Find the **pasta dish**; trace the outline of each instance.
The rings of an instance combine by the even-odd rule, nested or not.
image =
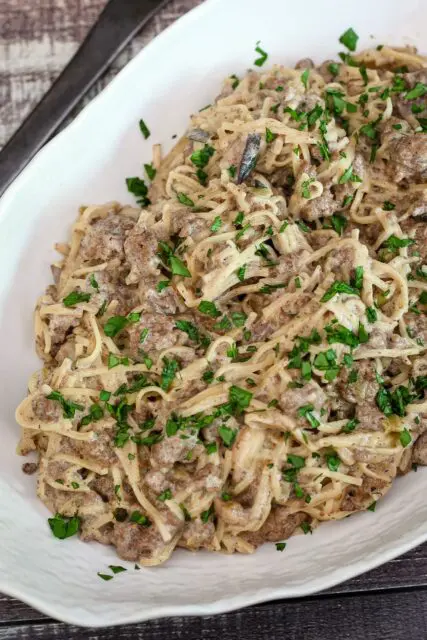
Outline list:
[[[384,46],[354,54],[357,36],[351,28],[340,39],[349,51],[318,66],[306,58],[292,68],[277,65],[263,70],[268,54],[258,45],[254,72],[227,78],[216,101],[193,115],[187,132],[164,159],[159,145],[154,145],[152,163],[145,165],[149,186],[140,178],[127,178],[128,189],[137,197],[138,207],[110,203],[81,208],[69,243],[56,245],[62,258],[52,266],[53,282],[36,304],[34,340],[44,367],[29,380],[29,392],[15,413],[22,430],[19,453],[37,453],[37,461],[24,464],[27,473],[37,472],[37,494],[52,513],[49,523],[54,535],[64,539],[77,532],[83,540],[115,545],[119,557],[152,566],[166,561],[176,547],[251,554],[263,542],[274,542],[281,551],[287,538],[298,531],[309,535],[318,524],[369,509],[389,490],[395,477],[427,462],[425,425],[427,376],[427,60],[411,48],[399,49]],[[146,123],[140,121],[142,135],[151,135]]]

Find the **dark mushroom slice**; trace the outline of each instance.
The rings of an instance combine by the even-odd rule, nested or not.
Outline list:
[[[186,136],[189,139],[193,141],[205,143],[209,140],[210,136],[210,134],[202,129],[196,128],[189,131]]]
[[[248,178],[256,166],[261,143],[261,138],[260,134],[249,134],[247,138],[245,146],[240,163],[237,179],[237,184],[240,184]]]

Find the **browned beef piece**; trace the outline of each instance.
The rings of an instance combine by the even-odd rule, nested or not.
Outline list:
[[[126,281],[130,284],[138,282],[150,276],[158,274],[159,259],[157,255],[158,243],[158,239],[152,231],[147,229],[142,225],[136,225],[129,234],[124,244],[124,250],[127,261],[130,267],[130,272]]]
[[[154,465],[158,468],[166,468],[170,467],[177,462],[186,462],[188,456],[191,451],[191,458],[190,462],[194,461],[203,449],[203,445],[196,444],[195,439],[191,437],[187,439],[181,438],[179,434],[170,437],[166,437],[160,442],[154,445],[151,449],[151,459]]]
[[[80,255],[83,260],[93,262],[103,262],[111,259],[115,257],[123,257],[123,248],[126,234],[135,224],[133,219],[113,213],[102,219],[96,220],[88,229],[81,242],[80,251]]]
[[[186,523],[185,528],[178,544],[187,548],[194,550],[207,547],[212,540],[215,533],[215,526],[211,520],[205,523],[198,519]]]
[[[117,548],[117,552],[120,557],[126,560],[137,561],[142,557],[148,558],[157,550],[165,546],[162,538],[156,527],[153,525],[147,527],[133,522],[115,522],[112,537],[112,542]]]
[[[45,395],[39,394],[33,398],[32,403],[32,409],[36,417],[45,422],[56,422],[62,418],[63,411],[59,403],[53,400],[47,399]]]
[[[25,474],[30,475],[34,474],[37,471],[38,467],[38,463],[34,463],[28,462],[22,465],[22,470]]]
[[[384,414],[378,409],[375,398],[380,387],[376,379],[374,363],[370,360],[361,360],[355,362],[351,370],[345,367],[342,368],[337,379],[337,389],[339,394],[348,402],[355,406],[355,417],[360,421],[356,429],[379,430],[383,429]],[[350,371],[357,370],[357,379],[354,383],[349,381]]]
[[[257,319],[254,324],[251,328],[251,340],[256,342],[261,341],[267,340],[272,333],[277,329],[277,325],[272,321],[265,321],[262,319]]]
[[[295,64],[295,69],[312,69],[314,68],[314,64],[311,58],[304,58],[300,60]]]
[[[86,441],[72,440],[64,437],[61,441],[61,452],[84,459],[94,460],[96,462],[107,467],[116,461],[116,456],[113,447],[113,432],[109,429],[101,429],[94,440]]]
[[[333,81],[335,77],[331,72],[330,69],[330,65],[332,64],[336,65],[336,61],[329,59],[327,60],[326,60],[317,68],[317,72],[322,76],[326,83],[329,83]]]
[[[336,274],[337,279],[341,279],[347,281],[349,281],[353,270],[356,265],[354,263],[354,250],[350,247],[344,247],[331,252],[325,263],[324,272],[327,273],[333,272],[332,273]]]
[[[113,480],[111,476],[96,476],[94,480],[91,482],[90,487],[93,490],[101,497],[104,502],[109,502],[114,501],[115,497],[115,493],[114,484]]]
[[[59,347],[65,340],[70,331],[79,324],[79,319],[75,317],[66,315],[51,315],[49,318],[49,332],[51,336],[52,344],[52,351],[56,352]]]
[[[398,119],[400,118],[391,117],[385,122],[380,125],[381,134],[380,132],[381,143],[384,145],[389,145],[396,141],[401,139],[404,135],[410,132],[410,127],[406,120]],[[399,129],[395,129],[396,124],[401,127]]]
[[[171,222],[172,233],[178,235],[183,238],[190,237],[197,240],[210,234],[209,227],[210,226],[208,222],[194,213],[190,213],[180,210],[172,215]]]
[[[403,233],[415,240],[415,244],[409,247],[409,252],[411,255],[414,250],[419,252],[422,264],[427,260],[427,224],[421,220],[418,221],[412,217],[402,221],[401,226]]]
[[[299,408],[308,404],[313,405],[314,409],[319,411],[323,408],[326,408],[327,396],[317,382],[311,380],[305,384],[302,388],[296,388],[286,389],[281,395],[279,401],[280,407],[286,415],[295,418]]]
[[[425,432],[417,439],[413,448],[412,461],[413,463],[423,465],[427,465],[427,432]]]
[[[409,331],[411,337],[415,339],[420,339],[427,343],[427,318],[424,313],[418,314],[413,312],[409,312],[404,315],[404,320],[406,324]]]
[[[336,206],[336,210],[340,209],[346,196],[354,195],[356,188],[358,184],[351,181],[349,181],[342,185],[337,184],[334,188],[334,192],[337,203]],[[365,166],[366,164],[364,159],[361,153],[356,153],[353,162],[353,173],[363,180],[366,172]]]
[[[341,505],[341,510],[351,512],[358,511],[366,508],[371,505],[374,500],[374,496],[378,498],[384,494],[391,484],[384,480],[365,476],[360,487],[351,486],[345,489]]]
[[[409,134],[401,137],[392,142],[389,147],[389,162],[388,167],[390,176],[392,180],[398,183],[405,179],[414,182],[422,182],[426,180],[427,176],[427,137],[423,134]]]
[[[177,344],[183,344],[187,338],[186,334],[175,328],[175,318],[153,313],[144,313],[138,323],[130,324],[125,330],[129,338],[129,350],[132,357],[136,358],[140,357],[140,350],[150,353],[156,351],[158,352],[176,345]],[[142,343],[141,341],[141,334],[146,328],[148,332]]]
[[[309,221],[317,220],[322,217],[329,217],[340,208],[331,191],[329,186],[325,184],[323,192],[319,197],[308,201],[306,205],[301,209],[300,214],[303,219]]]
[[[372,403],[379,389],[379,385],[376,380],[374,364],[370,359],[356,361],[351,369],[344,367],[341,370],[337,379],[337,388],[340,395],[347,401],[354,404],[359,404],[363,402]],[[351,371],[357,370],[357,381],[350,383],[348,379]]]
[[[395,109],[400,116],[406,119],[414,118],[414,114],[411,107],[414,105],[422,109],[415,116],[425,118],[427,115],[427,104],[424,96],[413,100],[407,100],[402,94],[396,93],[398,94],[392,95],[392,99]],[[417,71],[405,74],[405,81],[409,89],[411,89],[415,87],[417,83],[427,84],[427,74],[425,69],[421,69]]]
[[[94,276],[99,288],[99,295],[101,300],[109,303],[113,301],[118,303],[115,309],[115,315],[125,315],[139,304],[139,300],[137,287],[133,287],[125,284],[125,275],[123,267],[120,269],[114,268],[114,270],[97,272]],[[90,275],[88,278],[88,287],[91,287]]]
[[[253,545],[257,546],[265,542],[275,542],[289,538],[300,524],[309,518],[305,514],[301,512],[289,514],[289,508],[279,506],[273,507],[265,522],[259,530],[254,532],[245,533],[240,536]]]

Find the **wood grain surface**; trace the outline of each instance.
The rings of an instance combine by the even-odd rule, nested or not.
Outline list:
[[[108,640],[116,639],[151,640],[175,639],[186,640],[262,640],[266,639],[343,640],[427,640],[427,543],[396,560],[323,593],[309,598],[263,604],[240,611],[213,617],[195,618],[170,618],[146,623],[99,630],[86,630],[56,622],[15,599],[0,595],[0,640],[24,639],[33,640]],[[48,88],[74,53],[105,4],[105,0],[0,0],[0,149]],[[156,16],[125,50],[79,106],[78,110],[99,92],[124,65],[149,41],[175,20],[203,0],[173,0]]]

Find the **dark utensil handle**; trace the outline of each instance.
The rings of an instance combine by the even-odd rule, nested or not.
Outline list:
[[[117,55],[141,28],[168,0],[110,0],[79,49],[75,55],[42,99],[2,150],[0,154],[0,195],[37,152],[52,136],[63,121],[82,97],[106,69]]]

